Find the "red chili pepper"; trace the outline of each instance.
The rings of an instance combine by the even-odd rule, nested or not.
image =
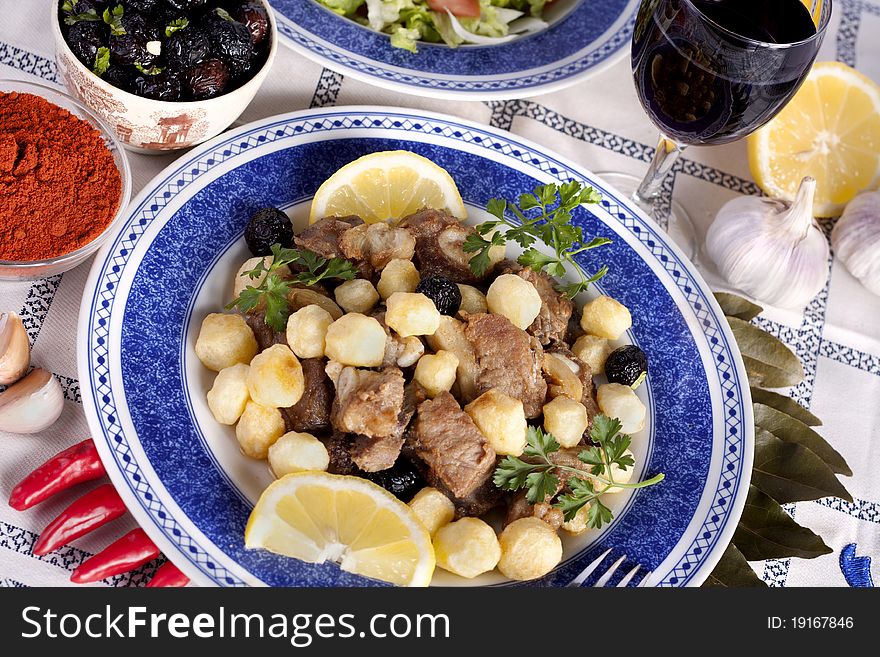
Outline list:
[[[160,567],[147,585],[147,587],[185,587],[191,580],[183,573],[172,563],[172,562],[168,561]]]
[[[78,566],[71,576],[70,580],[75,583],[85,583],[97,581],[132,570],[156,558],[160,553],[158,547],[153,543],[142,529],[135,529],[100,552],[96,554]]]
[[[106,473],[93,442],[90,438],[59,453],[37,468],[14,488],[9,500],[9,505],[16,510],[22,511],[31,507],[60,492],[80,483],[97,479]]]
[[[44,555],[74,540],[123,515],[127,511],[124,502],[111,484],[104,484],[84,495],[75,501],[44,529],[34,546],[33,551],[34,555]]]

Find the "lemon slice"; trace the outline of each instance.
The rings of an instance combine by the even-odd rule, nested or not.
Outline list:
[[[454,181],[447,171],[424,157],[407,151],[386,151],[366,155],[342,167],[320,186],[312,202],[310,216],[310,224],[324,217],[356,215],[368,223],[398,220],[425,207],[445,210],[457,218],[464,219],[468,214]]]
[[[799,91],[778,116],[748,138],[749,168],[758,185],[770,196],[793,201],[802,177],[810,175],[817,180],[813,212],[818,216],[836,216],[855,195],[863,190],[875,187],[880,179],[880,87],[867,77],[846,65],[835,62],[822,62],[815,65]]]
[[[344,571],[405,586],[428,586],[435,568],[435,557],[429,533],[408,506],[377,485],[358,477],[334,475],[323,472],[304,472],[286,475],[271,484],[262,494],[248,521],[245,532],[245,544],[248,549],[259,548],[312,563],[337,562]]]

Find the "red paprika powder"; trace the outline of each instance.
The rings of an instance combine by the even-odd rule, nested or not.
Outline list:
[[[0,260],[21,262],[54,258],[84,246],[100,235],[113,219],[119,207],[122,181],[112,155],[98,131],[82,119],[36,95],[12,92],[0,94]]]

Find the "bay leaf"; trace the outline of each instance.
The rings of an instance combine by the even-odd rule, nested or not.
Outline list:
[[[723,292],[715,292],[714,295],[721,308],[725,315],[735,317],[748,322],[763,312],[763,308],[740,296],[731,293]]]
[[[781,503],[812,500],[830,496],[838,497],[851,502],[852,497],[825,462],[810,450],[798,443],[783,441],[764,429],[757,426],[755,440],[755,456],[752,475],[752,484]]]
[[[743,513],[733,539],[734,544],[748,561],[791,557],[812,558],[833,552],[817,534],[795,522],[774,499],[751,485]]]
[[[749,587],[767,587],[766,583],[755,573],[743,555],[731,541],[715,568],[704,583],[702,587],[734,587],[738,588]]]
[[[804,378],[803,366],[797,356],[782,342],[767,332],[736,317],[727,317],[728,321],[741,352],[752,385],[773,388],[787,387],[799,384]]]
[[[754,410],[755,425],[771,433],[785,442],[797,443],[805,447],[814,453],[827,464],[834,473],[851,476],[852,472],[845,460],[824,438],[805,424],[786,414],[769,406],[759,403],[754,403]]]
[[[751,387],[751,396],[754,403],[760,403],[778,410],[809,426],[822,426],[822,421],[808,410],[792,399],[785,395],[755,387]]]

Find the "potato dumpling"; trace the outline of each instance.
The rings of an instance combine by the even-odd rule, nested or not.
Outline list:
[[[590,334],[611,340],[616,340],[632,326],[632,318],[629,310],[622,304],[613,298],[602,295],[584,305],[580,324],[582,329]]]
[[[536,517],[525,517],[510,523],[502,532],[499,538],[501,549],[501,557],[498,563],[499,570],[508,578],[516,580],[530,580],[544,576],[560,563],[563,551],[561,540],[555,531],[546,523]]]
[[[211,370],[218,372],[237,363],[249,363],[258,351],[258,346],[252,330],[241,315],[231,314],[211,313],[203,320],[195,346],[196,354],[204,366]]]
[[[326,471],[329,466],[329,454],[323,443],[315,437],[309,433],[289,432],[282,436],[268,448],[268,460],[273,473],[277,479],[291,473],[309,471]]]
[[[624,471],[616,462],[610,465],[610,473],[602,476],[611,479],[617,483],[624,484],[629,483],[632,479],[635,466],[629,466]],[[594,480],[593,483],[596,490],[607,494],[620,492],[627,489],[616,486],[609,486],[598,480]],[[632,457],[634,456],[632,451],[628,449],[624,451],[624,455]]]
[[[240,363],[221,370],[218,374],[211,389],[207,394],[207,404],[217,422],[226,425],[234,425],[243,413],[247,402],[250,398],[247,385],[247,378],[250,367],[245,364]]]
[[[588,516],[591,503],[588,502],[587,504],[577,511],[574,517],[570,520],[565,522],[561,525],[561,529],[573,536],[581,535],[589,529],[588,522]]]
[[[583,404],[564,395],[556,396],[550,403],[543,406],[543,426],[546,431],[553,434],[560,445],[565,448],[574,447],[579,443],[588,426],[589,422],[586,408]]]
[[[319,358],[324,355],[325,347],[325,338],[328,328],[334,321],[332,316],[326,309],[314,304],[301,308],[289,316],[286,331],[287,344],[296,356],[303,359],[312,358]]]
[[[506,317],[516,326],[524,330],[530,326],[538,315],[541,309],[542,303],[541,297],[533,284],[514,274],[503,274],[495,279],[489,288],[486,297],[489,311]]]
[[[426,391],[429,397],[433,398],[441,392],[450,391],[456,379],[456,374],[459,363],[458,357],[450,351],[440,350],[433,354],[426,354],[419,359],[414,374],[414,378]]]
[[[495,568],[501,556],[501,550],[498,539],[493,528],[479,518],[466,517],[448,524],[438,529],[433,538],[437,566],[462,577],[472,578]]]
[[[392,259],[385,267],[382,271],[377,286],[377,291],[383,300],[387,299],[396,292],[414,292],[420,280],[420,275],[414,264],[410,260],[398,259]]]
[[[527,424],[524,412],[524,407],[521,401],[493,388],[484,393],[463,409],[471,418],[498,455],[520,456],[526,445]]]
[[[248,391],[252,400],[264,406],[276,408],[285,408],[295,405],[302,397],[304,390],[304,376],[300,362],[287,345],[274,344],[253,358],[247,378]]]
[[[386,300],[386,311],[385,320],[387,325],[402,337],[425,335],[432,335],[439,328],[441,315],[432,300],[422,293],[396,292]]]
[[[622,425],[622,432],[630,434],[643,430],[647,411],[643,403],[629,386],[615,383],[599,385],[597,392],[597,399],[598,405],[603,414],[619,419]]]
[[[236,436],[242,451],[248,456],[258,459],[263,459],[267,457],[269,448],[285,431],[285,424],[280,411],[276,408],[262,406],[254,401],[248,401],[236,428]]]
[[[469,314],[488,313],[488,306],[486,297],[478,288],[465,284],[457,284],[461,294],[461,299],[460,310]]]
[[[443,526],[451,522],[454,518],[455,508],[453,502],[444,494],[435,488],[431,487],[422,488],[410,501],[409,505],[421,522],[432,536]]]
[[[378,303],[380,299],[379,294],[371,282],[365,279],[353,279],[344,282],[336,288],[334,293],[337,304],[346,312],[367,313]]]
[[[603,374],[606,360],[613,349],[609,339],[587,334],[578,338],[572,346],[572,351],[576,357],[590,366],[593,375]]]
[[[256,256],[245,261],[236,273],[233,282],[233,290],[232,299],[237,298],[241,292],[247,287],[258,287],[265,279],[267,275],[266,271],[261,272],[256,278],[252,278],[245,273],[256,268],[262,260],[264,269],[268,268],[273,260],[273,256],[268,256],[262,257]],[[289,271],[286,265],[282,269]],[[280,273],[282,268],[279,268]]]
[[[345,365],[357,367],[376,367],[381,366],[384,358],[386,346],[386,332],[380,323],[374,318],[357,313],[349,313],[336,320],[328,327],[325,338],[325,354],[329,359]]]

